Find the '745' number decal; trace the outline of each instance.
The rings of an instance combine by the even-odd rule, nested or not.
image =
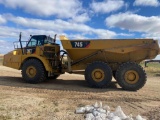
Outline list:
[[[73,48],[88,48],[90,44],[90,41],[71,41],[71,44]]]

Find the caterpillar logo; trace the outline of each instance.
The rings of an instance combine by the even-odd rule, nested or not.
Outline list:
[[[88,48],[90,45],[90,41],[71,41],[72,48]]]

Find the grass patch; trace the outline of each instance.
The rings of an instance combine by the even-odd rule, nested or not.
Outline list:
[[[53,102],[54,106],[58,106],[58,102],[54,102],[54,104]]]
[[[8,115],[0,115],[0,120],[8,120],[12,119],[12,117]]]
[[[4,111],[6,109],[4,107],[0,107],[0,111]]]
[[[79,105],[78,103],[78,107],[84,107],[85,105],[80,103]]]
[[[55,108],[54,112],[59,112],[59,109],[57,108]]]
[[[4,58],[0,57],[0,65],[4,64],[3,63],[3,59]]]
[[[144,64],[145,63],[141,63],[142,68],[143,67],[147,74],[148,75],[160,77],[160,63],[154,62],[156,63],[148,63],[147,66],[149,67],[145,67]]]

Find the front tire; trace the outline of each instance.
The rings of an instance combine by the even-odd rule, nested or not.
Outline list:
[[[142,67],[136,63],[132,62],[129,62],[125,63],[121,65],[120,66],[117,71],[116,74],[116,78],[119,85],[125,90],[135,91],[140,89],[141,88],[145,85],[147,79],[146,74]]]
[[[30,59],[28,60],[23,64],[22,69],[22,76],[24,80],[28,83],[30,83],[34,84],[42,82],[42,81],[46,80],[46,73],[45,69],[43,65],[39,60],[35,59]]]
[[[85,71],[85,79],[90,87],[99,88],[103,88],[109,86],[111,82],[112,78],[112,72],[110,67],[105,63],[103,62],[97,61],[95,62],[94,62],[88,65]]]

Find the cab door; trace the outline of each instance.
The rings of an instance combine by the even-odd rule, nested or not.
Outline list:
[[[43,46],[44,45],[44,41],[46,37],[47,36],[41,35],[35,35],[34,37],[33,35],[25,48],[25,53],[35,54],[34,53],[36,52],[36,47],[39,46]]]
[[[31,53],[31,54],[35,53],[37,44],[37,39],[31,38],[27,45],[24,49],[25,53],[28,54],[26,53]]]

